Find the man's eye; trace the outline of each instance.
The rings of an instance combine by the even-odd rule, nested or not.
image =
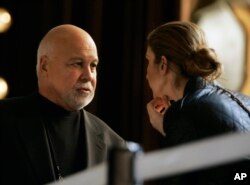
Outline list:
[[[82,63],[78,62],[80,63],[73,63],[72,66],[79,67],[83,66],[82,65]]]
[[[91,68],[97,68],[97,64],[96,63],[92,63],[91,66]]]

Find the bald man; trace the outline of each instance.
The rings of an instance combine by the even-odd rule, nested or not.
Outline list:
[[[108,149],[111,145],[126,146],[126,142],[113,131],[101,120],[83,108],[93,100],[95,92],[97,80],[97,73],[96,69],[99,61],[95,43],[89,34],[80,28],[73,25],[60,25],[50,30],[41,41],[38,48],[37,57],[37,62],[38,92],[26,97],[11,98],[0,101],[0,118],[1,166],[3,170],[1,174],[0,181],[1,185],[13,184],[38,185],[43,184],[60,179],[104,161],[107,157],[107,153]]]

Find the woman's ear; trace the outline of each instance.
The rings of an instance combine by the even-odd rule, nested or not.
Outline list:
[[[167,61],[166,57],[165,56],[161,56],[161,60],[160,67],[161,68],[160,70],[164,75],[166,73],[168,68]]]

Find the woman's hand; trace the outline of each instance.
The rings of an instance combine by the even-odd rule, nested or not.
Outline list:
[[[150,101],[147,105],[147,109],[151,125],[164,136],[166,135],[163,128],[163,121],[164,115],[167,109],[169,108],[170,104],[169,98],[166,96],[162,97],[157,97]]]

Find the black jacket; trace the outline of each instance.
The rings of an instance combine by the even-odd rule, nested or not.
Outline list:
[[[30,96],[24,97],[1,100],[0,103],[0,142],[1,154],[0,163],[2,170],[0,174],[0,184],[3,185],[22,184],[29,185],[40,185],[56,180],[55,172],[48,142],[43,122],[42,121],[38,102],[37,101],[37,94],[35,94]],[[86,134],[87,150],[87,158],[88,168],[104,161],[107,157],[108,147],[113,145],[126,146],[126,142],[113,131],[101,120],[87,111],[82,110]]]
[[[183,98],[176,102],[173,102],[171,106],[167,111],[164,117],[164,128],[166,135],[162,143],[163,147],[170,147],[214,136],[225,133],[234,132],[250,132],[250,116],[247,110],[248,108],[250,111],[250,98],[242,94],[228,91],[213,83],[209,83],[201,78],[199,76],[198,78],[190,79],[185,88],[184,94]],[[236,173],[244,172],[250,169],[250,164],[247,160],[246,162],[225,165],[195,172],[181,175],[177,177],[169,178],[170,181],[168,185],[174,184],[179,185],[189,184],[196,185],[227,185],[236,183],[233,179]],[[248,175],[250,176],[250,171],[248,171]],[[215,151],[207,151],[210,152],[217,152]]]

